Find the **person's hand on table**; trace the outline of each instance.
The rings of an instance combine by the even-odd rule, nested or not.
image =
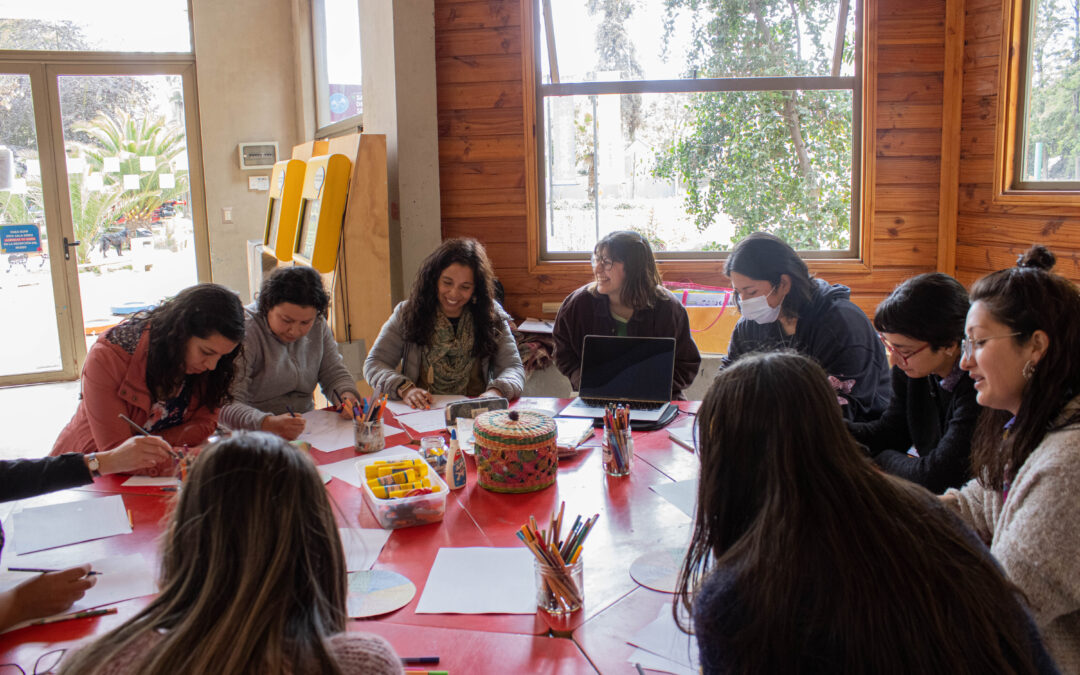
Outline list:
[[[339,413],[342,418],[348,420],[353,419],[355,410],[355,414],[359,414],[361,409],[358,399],[350,392],[346,392],[340,395],[340,409]]]
[[[0,621],[0,628],[5,628],[29,620],[48,616],[62,612],[84,596],[87,590],[96,584],[96,576],[87,576],[91,570],[89,563],[57,572],[39,574],[19,584],[4,594],[0,602],[4,607]]]
[[[95,453],[99,463],[99,472],[104,475],[118,473],[130,473],[138,471],[145,471],[157,466],[169,464],[173,458],[172,449],[169,443],[157,436],[133,436],[111,450]]]
[[[434,400],[428,391],[418,387],[414,386],[405,391],[402,395],[402,400],[414,409],[428,409]]]
[[[479,397],[481,398],[490,397],[504,397],[501,391],[496,388],[492,387],[483,392]]]
[[[302,417],[287,414],[274,415],[264,418],[261,424],[261,429],[278,435],[287,440],[295,440],[303,431],[307,421]]]

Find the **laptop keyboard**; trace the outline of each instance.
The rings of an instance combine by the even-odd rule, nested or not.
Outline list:
[[[633,410],[655,410],[664,406],[668,402],[611,400],[591,398],[582,398],[581,401],[590,407],[598,407],[602,408],[608,405],[625,405]]]

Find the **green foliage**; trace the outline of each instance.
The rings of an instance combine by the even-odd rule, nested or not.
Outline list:
[[[1076,172],[1076,164],[1080,154],[1080,19],[1075,2],[1071,0],[1041,0],[1037,5],[1036,20],[1030,40],[1031,45],[1027,126],[1027,145],[1025,155],[1025,174],[1031,177],[1035,176],[1034,149],[1036,142],[1044,145],[1045,170],[1039,174],[1042,180],[1080,180]]]
[[[654,176],[680,180],[687,188],[685,207],[699,230],[704,230],[724,214],[736,225],[732,243],[757,230],[770,230],[801,250],[847,248],[850,238],[852,135],[852,100],[850,91],[767,91],[694,94],[687,104],[688,128],[658,153]],[[832,0],[665,0],[669,31],[680,10],[705,11],[710,18],[693,26],[693,44],[687,55],[688,74],[701,77],[828,76],[834,60],[830,22],[834,21],[838,3]]]

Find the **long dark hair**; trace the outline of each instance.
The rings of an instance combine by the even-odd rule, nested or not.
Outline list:
[[[257,299],[257,311],[264,318],[273,307],[283,303],[289,303],[302,307],[313,307],[319,316],[326,317],[330,298],[323,284],[321,276],[315,269],[302,265],[296,265],[289,267],[278,267],[263,281]]]
[[[150,335],[146,377],[148,389],[155,400],[164,400],[175,394],[185,377],[185,355],[189,339],[193,337],[206,339],[216,333],[238,345],[234,350],[220,358],[215,369],[192,376],[193,393],[204,407],[212,410],[220,407],[229,400],[229,392],[235,373],[235,360],[240,352],[244,335],[244,319],[243,306],[237,294],[222,286],[211,283],[203,283],[186,288],[148,313]]]
[[[808,267],[792,247],[775,235],[764,232],[753,232],[736,244],[725,263],[724,274],[729,277],[733,271],[757,281],[766,280],[775,288],[781,283],[781,275],[786,274],[790,277],[791,288],[782,301],[781,310],[784,316],[796,319],[812,303],[815,289]]]
[[[890,295],[878,305],[874,317],[874,327],[878,332],[899,334],[929,343],[933,351],[954,346],[963,338],[966,316],[970,305],[967,291],[955,278],[942,273],[929,273],[918,275],[906,280],[894,289]]]
[[[826,373],[809,358],[787,351],[752,355],[723,370],[712,383],[697,417],[701,470],[692,540],[678,580],[676,611],[692,608],[693,594],[712,572],[722,569],[736,576],[741,625],[725,636],[725,658],[740,674],[805,671],[809,653],[831,660],[822,669],[837,672],[907,673],[912,672],[1032,672],[1030,638],[1013,588],[977,543],[966,538],[958,521],[921,487],[879,472],[863,457],[847,430]],[[698,613],[699,625],[710,626],[710,616]]]
[[[625,278],[619,293],[621,302],[635,310],[651,307],[668,292],[663,287],[660,273],[648,240],[635,231],[614,231],[602,238],[594,247],[594,254],[608,256],[614,261],[623,263]]]
[[[446,240],[424,260],[415,280],[408,302],[403,311],[403,333],[406,340],[421,345],[430,345],[438,304],[438,281],[443,271],[452,264],[457,263],[472,269],[474,278],[474,288],[470,306],[475,328],[474,355],[479,358],[491,357],[498,351],[499,327],[503,321],[494,298],[494,271],[484,247],[473,238],[455,238]]]
[[[1043,246],[1033,245],[1018,261],[1017,266],[990,274],[977,281],[972,287],[971,301],[982,303],[994,319],[1020,335],[1010,338],[1021,346],[1039,329],[1049,337],[1047,350],[1025,386],[1015,420],[1006,439],[1002,441],[1002,428],[1011,415],[1008,411],[984,411],[973,438],[972,462],[974,475],[989,489],[1001,490],[1009,477],[1017,472],[1053,425],[1065,404],[1080,393],[1080,357],[1076,354],[1080,341],[1080,293],[1072,282],[1050,271],[1055,263],[1055,256]]]
[[[211,446],[198,457],[176,505],[163,544],[159,595],[136,616],[75,655],[65,666],[63,673],[93,673],[150,632],[165,631],[160,641],[144,653],[137,672],[152,675],[179,673],[340,673],[324,639],[346,629],[346,575],[343,550],[330,501],[312,460],[275,435],[257,432],[241,434]]]

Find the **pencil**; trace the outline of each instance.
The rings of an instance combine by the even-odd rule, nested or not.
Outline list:
[[[403,665],[434,665],[438,664],[440,660],[440,656],[425,656],[421,657],[401,657],[401,661]]]
[[[7,567],[7,570],[13,572],[45,573],[53,573],[63,571],[58,569],[40,568]],[[103,572],[93,571],[88,572],[86,576],[101,575]]]
[[[141,435],[150,437],[151,433],[128,417],[121,413],[117,416],[126,422],[137,432]]]
[[[132,529],[134,528],[133,517],[131,509],[127,509],[127,517],[129,521],[129,525],[130,525]]]
[[[640,663],[635,663],[635,668],[638,675],[644,675],[644,671]]]
[[[42,625],[46,625],[63,621],[114,614],[118,612],[118,608],[113,607],[109,608],[103,608],[88,610],[66,615],[46,618],[35,621],[30,624],[35,626]]]

